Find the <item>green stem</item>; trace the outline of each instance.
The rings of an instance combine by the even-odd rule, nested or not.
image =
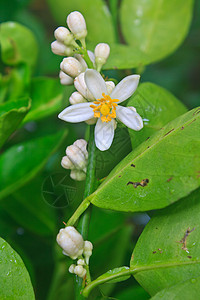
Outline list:
[[[165,264],[155,265],[144,266],[140,266],[128,268],[119,272],[115,273],[109,272],[111,273],[110,275],[106,274],[106,276],[104,276],[102,275],[95,280],[90,283],[83,291],[83,295],[84,297],[88,297],[91,291],[97,286],[115,279],[126,276],[134,275],[142,271],[152,270],[156,269],[160,269],[172,267],[177,267],[187,265],[200,263],[200,261],[190,261],[186,262],[181,262]]]
[[[94,67],[93,63],[90,58],[89,56],[86,48],[80,48],[80,52],[83,56],[84,60],[86,61],[88,68],[93,69]]]
[[[95,165],[96,159],[95,152],[96,149],[94,137],[94,126],[90,126],[90,135],[88,149],[88,162],[86,178],[86,182],[84,194],[84,200],[70,220],[77,220],[77,216],[80,216],[80,212],[82,213],[84,208],[84,210],[85,210],[83,214],[80,219],[78,226],[78,230],[81,234],[83,236],[84,240],[86,240],[88,236],[89,226],[91,214],[92,206],[88,207],[90,203],[87,199],[87,198],[95,189],[97,185],[97,181],[95,175]],[[81,278],[79,278],[76,282],[76,300],[84,299],[81,293],[83,287],[82,286],[83,282]],[[89,269],[89,266],[86,266],[86,277],[87,283],[90,283],[91,281]]]

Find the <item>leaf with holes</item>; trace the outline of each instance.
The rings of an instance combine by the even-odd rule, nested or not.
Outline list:
[[[191,279],[200,276],[200,246],[199,242],[200,236],[200,228],[199,224],[200,212],[200,203],[199,199],[200,195],[200,189],[198,189],[185,198],[174,204],[160,211],[157,211],[145,228],[138,241],[132,255],[131,262],[131,271],[135,278],[146,291],[152,295],[154,295],[161,290]],[[163,298],[155,297],[155,299],[174,299],[173,297]]]
[[[117,165],[94,193],[88,197],[88,200],[97,206],[104,208],[122,211],[143,211],[165,207],[174,202],[187,195],[200,186],[200,133],[199,129],[200,123],[200,108],[196,108],[170,122],[162,129],[156,133],[134,150]]]

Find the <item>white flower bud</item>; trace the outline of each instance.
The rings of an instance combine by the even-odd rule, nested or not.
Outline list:
[[[94,97],[90,92],[87,87],[85,82],[84,75],[86,73],[81,73],[80,75],[75,78],[74,83],[75,88],[79,91],[78,92],[82,94],[84,98],[85,98],[90,101],[94,101],[95,99]]]
[[[87,143],[84,139],[80,139],[76,141],[72,144],[78,147],[83,153],[86,159],[88,159],[88,152],[86,146],[87,148]]]
[[[95,48],[95,62],[97,66],[98,69],[102,69],[101,68],[106,62],[108,58],[110,53],[110,49],[109,45],[104,43],[102,43],[98,44]]]
[[[74,270],[76,266],[77,265],[73,264],[69,267],[68,271],[69,269],[69,272],[73,274],[74,272]]]
[[[51,43],[51,49],[54,54],[64,56],[69,56],[73,54],[73,47],[68,47],[62,43],[58,42],[59,41],[55,41]]]
[[[64,156],[62,159],[61,164],[63,168],[68,169],[72,169],[70,170],[75,169],[75,166],[74,165],[68,157],[69,156]]]
[[[89,50],[87,52],[90,59],[93,63],[94,65],[95,61],[95,56],[93,52]]]
[[[73,92],[69,99],[70,104],[74,105],[75,104],[87,102],[87,100],[78,92]]]
[[[67,18],[67,24],[72,33],[74,34],[75,38],[80,40],[85,38],[87,34],[86,25],[86,24],[85,20],[83,16],[80,12],[76,11],[74,11],[69,14]]]
[[[113,81],[107,81],[105,82],[106,84],[108,95],[110,95],[113,90],[115,86],[115,85]]]
[[[71,170],[70,177],[74,180],[78,181],[82,181],[86,179],[86,173],[82,171],[74,169],[75,170]]]
[[[74,272],[76,275],[82,278],[85,277],[86,273],[86,270],[82,267],[84,266],[79,265],[75,267]]]
[[[72,226],[68,226],[63,229],[60,229],[56,239],[59,245],[63,250],[63,254],[64,254],[72,258],[72,259],[76,259],[78,256],[82,255],[84,247],[84,242],[82,237],[78,231],[73,227]]]
[[[54,31],[54,35],[56,39],[60,42],[65,44],[66,45],[71,45],[72,39],[73,41],[73,36],[70,32],[66,27],[59,27]]]
[[[82,66],[84,71],[87,69],[87,64],[83,58],[81,54],[75,54],[74,57],[80,62]]]
[[[74,81],[74,79],[68,75],[63,72],[64,71],[60,71],[59,75],[60,81],[61,84],[64,85],[72,85]]]
[[[66,154],[77,170],[80,170],[86,172],[86,170],[87,162],[83,152],[82,152],[80,148],[79,148],[73,144],[73,145],[67,147],[66,150]]]
[[[84,259],[80,259],[77,261],[77,265],[80,265],[84,266],[85,264],[85,263]]]
[[[85,260],[87,264],[89,263],[89,259],[92,254],[93,246],[93,244],[89,241],[85,241],[84,244],[84,249],[83,253],[85,257]]]
[[[84,70],[81,64],[78,60],[73,57],[66,57],[68,58],[64,58],[60,65],[61,70],[67,74],[68,75],[74,78],[78,76],[80,73],[84,71]]]

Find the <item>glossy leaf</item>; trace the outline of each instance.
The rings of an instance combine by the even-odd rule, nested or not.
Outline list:
[[[199,188],[187,197],[172,205],[156,213],[149,222],[145,228],[138,241],[134,250],[131,261],[131,269],[134,270],[134,276],[144,289],[152,295],[154,295],[161,290],[190,279],[200,276],[200,270],[199,266],[200,260],[200,247],[199,243],[200,235],[199,227],[200,209],[200,204],[199,200],[200,192]],[[183,242],[185,238],[186,243]]]
[[[64,95],[63,94],[64,90],[66,89],[65,97],[66,107],[67,105],[67,101],[71,94],[73,90],[73,87],[67,87],[67,89],[61,85],[59,81],[59,80],[54,79],[52,78],[48,78],[43,77],[39,78],[35,78],[32,82],[30,89],[30,96],[32,100],[32,105],[31,109],[29,113],[24,120],[24,123],[33,120],[38,120],[42,118],[46,117],[52,114],[55,114],[62,110],[62,104]]]
[[[0,104],[0,147],[2,146],[7,139],[17,128],[29,110],[31,106],[30,103],[31,103],[30,99],[26,98],[25,99],[15,100]]]
[[[12,194],[3,201],[0,202],[0,208],[3,208],[11,218],[13,218],[21,227],[29,230],[39,235],[44,236],[48,236],[53,234],[55,229],[55,207],[50,207],[46,202],[42,194],[41,187],[45,179],[41,176],[37,176],[36,178],[26,185]]]
[[[142,142],[144,141],[154,133],[156,132],[169,122],[187,111],[186,107],[174,96],[170,92],[163,88],[155,84],[151,83],[142,83],[139,87],[134,94],[130,99],[127,106],[132,106],[136,108],[138,113],[143,118],[144,122],[144,127],[141,131],[137,132],[130,129],[129,132],[133,148],[134,149]]]
[[[38,48],[36,40],[33,34],[29,29],[22,25],[18,23],[14,22],[7,22],[1,24],[0,28],[1,32],[1,51],[2,61],[6,64],[10,66],[15,66],[21,63],[24,63],[28,65],[32,68],[36,62],[38,52]]]
[[[6,241],[0,238],[0,262],[1,270],[0,283],[0,287],[1,299],[26,300],[31,300],[35,299],[33,290],[30,278],[22,260],[18,254],[14,251]]]
[[[196,277],[198,278],[188,280],[171,287],[167,289],[165,289],[156,294],[155,296],[150,299],[154,300],[170,300],[168,299],[179,300],[197,299],[199,298],[200,290],[200,277]]]
[[[87,29],[88,32],[87,39],[95,43],[102,42],[114,42],[114,29],[112,23],[111,15],[107,6],[104,1],[100,0],[78,0],[70,1],[66,2],[65,0],[57,0],[56,2],[53,0],[48,0],[49,5],[52,13],[59,25],[64,24],[62,25],[66,26],[65,22],[67,15],[73,11],[78,11],[82,13],[86,21]]]
[[[145,142],[144,142],[119,163],[93,194],[87,199],[97,206],[104,208],[123,211],[143,211],[161,208],[166,206],[187,195],[194,190],[200,185],[199,167],[200,163],[200,158],[199,154],[200,148],[200,133],[199,129],[200,123],[200,108],[196,108],[181,116],[171,122]]]
[[[163,0],[164,1],[156,0],[144,0],[140,1],[134,0],[123,0],[121,6],[120,15],[122,31],[126,41],[130,45],[134,48],[134,52],[138,50],[138,55],[145,56],[144,63],[145,64],[153,62],[165,57],[174,51],[181,43],[187,34],[190,24],[192,15],[193,1],[191,0],[186,1],[178,0],[173,1]]]
[[[10,148],[0,156],[0,169],[4,171],[0,173],[0,199],[12,193],[31,179],[40,171],[47,161],[50,155],[58,148],[60,144],[66,136],[66,132],[61,131],[53,135],[49,135],[39,138],[17,144]]]

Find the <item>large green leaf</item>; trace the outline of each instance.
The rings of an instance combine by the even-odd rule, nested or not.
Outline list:
[[[1,272],[0,281],[0,300],[31,300],[35,299],[33,290],[30,278],[28,273],[21,258],[10,246],[6,241],[0,238],[0,263],[1,269],[0,267]]]
[[[200,209],[200,203],[199,199],[200,195],[200,189],[196,189],[192,194],[176,203],[160,211],[154,216],[152,218],[145,228],[138,241],[134,250],[131,260],[131,268],[134,276],[144,289],[152,295],[154,295],[161,290],[190,279],[200,276],[200,247],[199,243],[200,235],[199,227]],[[184,238],[186,238],[186,245],[182,243]],[[186,180],[184,184],[188,184]],[[192,231],[187,234],[187,231]],[[170,296],[168,299],[172,299]]]
[[[191,0],[184,1],[180,0],[143,0],[139,1],[135,0],[123,0],[121,5],[120,16],[122,32],[127,43],[133,47],[133,56],[137,50],[136,61],[140,55],[142,64],[146,64],[155,61],[159,60],[173,52],[178,47],[185,37],[188,31],[192,15],[193,1]],[[144,58],[144,63],[142,62]]]
[[[0,104],[0,147],[2,146],[7,139],[17,128],[29,110],[31,106],[30,103],[30,99],[24,98],[26,99],[15,100]]]
[[[0,207],[23,228],[27,229],[39,235],[46,236],[52,235],[54,232],[56,223],[55,222],[55,208],[47,204],[43,198],[42,195],[41,187],[45,179],[41,176],[37,176],[36,178],[20,189],[8,197],[3,201],[0,202]]]
[[[141,211],[162,208],[187,195],[199,186],[200,182],[199,170],[200,158],[199,154],[200,150],[200,133],[199,129],[200,123],[200,108],[196,108],[172,121],[146,141],[144,142],[119,163],[93,194],[87,199],[97,206],[104,208],[123,211]]]
[[[48,0],[49,5],[51,9],[52,13],[59,25],[64,24],[66,27],[65,22],[67,15],[73,11],[78,11],[82,13],[86,21],[87,28],[88,32],[87,38],[91,41],[96,43],[101,42],[114,42],[114,29],[112,25],[112,20],[111,15],[107,6],[102,0],[72,0],[74,1],[57,0],[56,2],[53,0]]]
[[[0,174],[0,199],[12,193],[31,179],[40,171],[47,161],[50,155],[58,148],[60,144],[66,136],[66,132],[61,131],[55,134],[42,137],[28,141],[15,145],[9,149],[0,156],[0,168],[2,171]]]
[[[62,106],[63,94],[65,87],[64,87],[60,84],[59,80],[51,78],[40,77],[33,79],[33,80],[30,87],[30,97],[32,100],[32,104],[31,109],[29,113],[24,120],[24,123],[33,120],[37,120],[43,118],[61,111]],[[70,96],[74,88],[72,87],[67,87],[65,95],[66,99],[67,100]]]
[[[1,33],[1,43],[0,41],[1,49],[1,53],[2,61],[6,64],[11,66],[15,66],[23,63],[28,64],[31,68],[35,65],[37,57],[38,52],[38,48],[36,40],[33,34],[29,29],[18,23],[12,22],[1,23],[0,29]]]
[[[136,92],[130,99],[127,106],[134,106],[137,110],[144,120],[144,127],[141,131],[137,132],[130,129],[129,132],[133,148],[134,149],[142,142],[144,141],[154,133],[160,129],[169,122],[187,111],[186,107],[174,96],[170,92],[163,88],[155,84],[146,82],[140,85]]]
[[[200,277],[196,277],[198,278],[188,280],[180,283],[167,289],[165,289],[156,294],[155,296],[150,299],[152,300],[167,300],[171,299],[176,300],[181,300],[198,299],[200,294]]]

